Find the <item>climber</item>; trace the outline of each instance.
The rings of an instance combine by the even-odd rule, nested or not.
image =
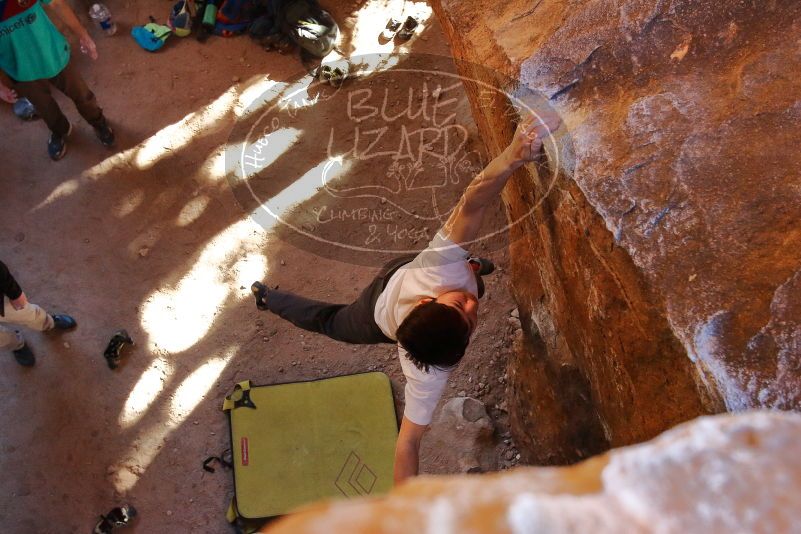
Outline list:
[[[358,344],[397,343],[401,367],[406,378],[404,413],[396,446],[394,474],[395,484],[417,473],[420,442],[452,370],[461,359],[477,324],[478,298],[480,294],[480,277],[494,269],[489,260],[471,259],[462,245],[476,240],[487,209],[499,195],[514,170],[539,158],[542,152],[542,139],[560,126],[558,117],[550,115],[541,120],[532,116],[519,125],[509,146],[472,180],[447,221],[425,250],[414,256],[395,259],[388,264],[351,305],[332,304],[310,300],[286,291],[268,288],[258,281],[252,287],[258,309],[269,310],[303,329],[324,334],[336,340]]]

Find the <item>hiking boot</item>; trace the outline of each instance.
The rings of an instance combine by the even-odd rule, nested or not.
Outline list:
[[[52,132],[48,141],[48,154],[53,161],[58,161],[66,154],[67,148],[66,138],[72,133],[72,126],[70,123],[67,133],[62,136],[58,136]]]
[[[20,365],[29,367],[35,365],[35,358],[30,348],[29,348],[25,342],[22,347],[13,351],[16,360]]]
[[[103,146],[110,147],[114,144],[115,140],[115,136],[112,128],[108,125],[107,121],[104,120],[101,126],[95,128],[95,132],[98,138]]]
[[[67,330],[75,328],[77,325],[76,321],[71,316],[63,314],[56,314],[52,316],[54,323],[54,328],[60,330]]]
[[[480,276],[484,276],[490,274],[495,271],[495,266],[493,262],[485,258],[470,258],[468,261],[475,272]]]
[[[256,305],[258,309],[263,310],[268,310],[266,300],[269,289],[265,285],[260,282],[256,281],[251,286],[251,290],[256,300]]]

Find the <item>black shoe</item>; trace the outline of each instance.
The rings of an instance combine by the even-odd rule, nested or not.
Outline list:
[[[256,300],[256,305],[258,309],[263,310],[267,310],[266,299],[269,289],[265,285],[260,282],[256,281],[251,286],[251,290]]]
[[[30,348],[25,344],[20,348],[13,351],[16,361],[21,365],[29,367],[35,365],[35,358]]]
[[[52,316],[54,323],[54,328],[60,330],[67,330],[75,328],[77,325],[76,321],[71,316],[63,314],[56,314]]]
[[[480,276],[485,276],[490,274],[495,271],[495,266],[493,262],[485,258],[470,258],[469,261],[473,266],[478,266],[476,273]]]
[[[95,132],[98,138],[104,146],[109,147],[113,145],[115,141],[115,136],[112,128],[108,124],[104,119],[102,126],[95,128]]]
[[[58,161],[65,156],[67,149],[67,144],[66,139],[71,134],[72,126],[70,123],[67,133],[62,136],[58,136],[52,133],[48,141],[48,154],[53,161]]]

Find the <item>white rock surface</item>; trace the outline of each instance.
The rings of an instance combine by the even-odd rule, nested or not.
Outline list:
[[[798,458],[801,435],[801,414],[763,411],[701,418],[675,428],[645,444],[615,450],[569,468],[521,468],[501,474],[446,477],[421,477],[395,489],[388,497],[320,504],[280,521],[266,532],[293,534],[335,532],[362,533],[506,533],[523,534],[556,533],[742,533],[787,533],[801,530],[801,463]]]

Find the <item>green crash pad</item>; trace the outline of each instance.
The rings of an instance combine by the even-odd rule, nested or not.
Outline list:
[[[385,493],[392,487],[394,451],[398,430],[390,382],[385,373],[374,372],[313,381],[253,387],[248,381],[240,383],[224,405],[230,417],[236,507],[239,517],[250,519],[271,517],[284,514],[299,506],[326,498],[350,498]]]

